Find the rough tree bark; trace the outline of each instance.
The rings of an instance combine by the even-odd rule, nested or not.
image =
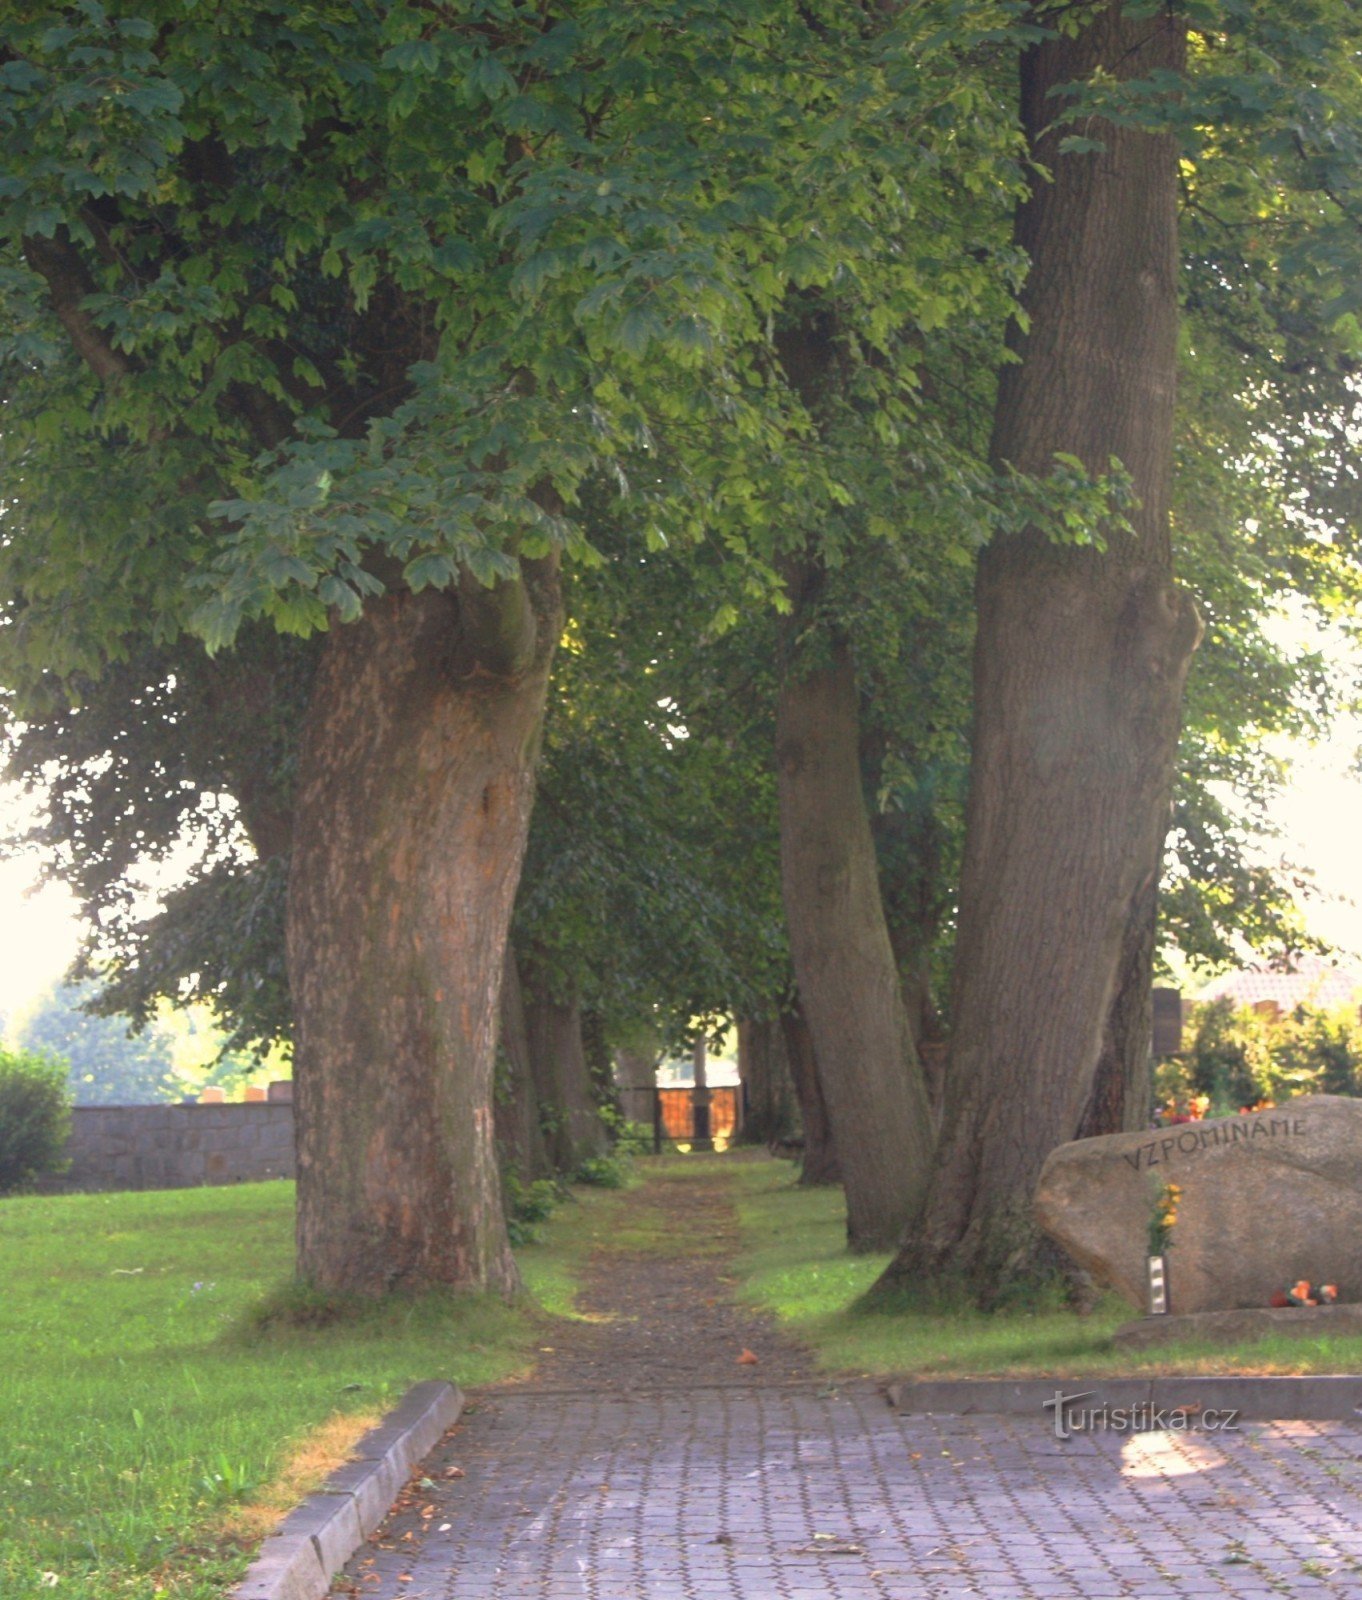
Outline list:
[[[635,1044],[617,1048],[614,1053],[614,1078],[617,1096],[626,1120],[651,1131],[654,1115],[654,1096],[658,1053]]]
[[[1126,925],[1113,993],[1103,1028],[1101,1048],[1088,1100],[1074,1137],[1081,1138],[1143,1129],[1148,1126],[1152,1112],[1153,1084],[1150,1053],[1152,1028],[1152,981],[1157,929],[1158,874],[1152,871],[1138,887]]]
[[[529,962],[521,966],[530,1059],[537,1096],[543,1112],[544,1138],[554,1169],[569,1175],[584,1161],[607,1153],[608,1138],[594,1090],[584,1047],[580,1006],[575,1001],[564,1003],[554,998]]]
[[[326,1288],[373,1294],[430,1283],[511,1293],[519,1283],[506,1238],[494,1144],[492,1089],[503,951],[525,843],[549,669],[560,617],[556,565],[526,562],[519,580],[488,589],[395,594],[370,602],[360,620],[331,630],[318,673],[301,754],[287,923],[289,973],[296,1022],[295,1077],[298,1114],[298,1263],[300,1275]]]
[[[764,1144],[789,1138],[795,1127],[795,1102],[784,1038],[779,1019],[771,1018],[740,1020],[737,1026],[738,1066],[745,1101],[742,1134],[744,1142]]]
[[[950,899],[941,863],[939,827],[934,818],[910,819],[898,812],[874,816],[872,830],[879,861],[882,901],[891,947],[899,974],[904,1006],[921,1067],[934,1130],[939,1128],[943,1108],[946,1049],[942,1019],[935,1002],[932,981],[933,952]]]
[[[804,1147],[799,1186],[827,1186],[841,1183],[841,1174],[832,1129],[823,1095],[814,1043],[800,1003],[797,997],[793,1004],[781,1013],[780,1022],[794,1091],[799,1104]]]
[[[814,659],[785,662],[777,708],[776,759],[780,816],[782,891],[800,997],[813,1039],[821,1085],[842,1165],[849,1244],[863,1250],[892,1247],[918,1202],[927,1176],[932,1146],[932,1120],[880,898],[876,856],[860,777],[858,708],[853,663],[844,643],[824,638]],[[802,595],[795,593],[795,627],[800,619]]]
[[[500,1007],[499,1054],[505,1075],[498,1083],[495,1104],[495,1130],[502,1161],[513,1167],[523,1182],[550,1176],[552,1169],[542,1131],[538,1101],[534,1085],[523,995],[517,966],[509,939],[504,957]]]
[[[605,1019],[598,1010],[586,1010],[582,1012],[581,1025],[584,1057],[598,1107],[608,1107],[615,1116],[621,1115],[623,1110],[615,1084],[613,1059],[607,1035]]]
[[[1051,39],[1027,51],[1022,64],[1022,113],[1037,159],[1051,172],[1019,210],[1015,235],[1033,263],[1025,297],[1030,332],[1014,337],[1020,360],[1001,375],[992,449],[994,460],[1042,476],[1064,450],[1100,474],[1116,456],[1130,472],[1139,501],[1131,534],[1113,533],[1107,551],[1056,547],[1034,528],[993,542],[979,564],[972,777],[961,893],[945,1125],[930,1191],[881,1287],[939,1274],[964,1280],[982,1301],[994,1300],[1030,1274],[1040,1255],[1030,1198],[1046,1153],[1073,1135],[1088,1104],[1128,922],[1139,888],[1156,869],[1167,817],[1184,679],[1200,631],[1195,607],[1172,580],[1168,521],[1177,326],[1177,151],[1168,135],[1089,121],[1082,131],[1102,141],[1100,153],[1060,153],[1054,89],[1102,71],[1125,80],[1184,66],[1184,25],[1171,10],[1126,19],[1117,4],[1096,9],[1078,36]]]

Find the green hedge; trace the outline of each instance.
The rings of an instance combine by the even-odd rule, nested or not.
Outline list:
[[[70,1101],[67,1086],[68,1067],[64,1061],[34,1053],[0,1051],[0,1195],[27,1188],[36,1178],[65,1170],[63,1154],[70,1127]]]

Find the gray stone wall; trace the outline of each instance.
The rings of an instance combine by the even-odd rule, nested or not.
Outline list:
[[[62,1191],[161,1189],[286,1178],[295,1176],[293,1105],[281,1102],[255,1103],[77,1107],[72,1111],[72,1130],[66,1152],[71,1164],[66,1175],[42,1187]]]

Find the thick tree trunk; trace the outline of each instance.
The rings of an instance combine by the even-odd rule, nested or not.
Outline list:
[[[880,898],[876,856],[860,778],[858,710],[853,666],[845,644],[825,640],[823,659],[786,664],[777,707],[776,754],[780,816],[782,888],[796,978],[815,1046],[821,1083],[842,1167],[849,1243],[857,1250],[888,1248],[896,1241],[922,1195],[932,1146],[931,1115]]]
[[[896,811],[879,813],[871,819],[872,837],[875,843],[885,920],[903,991],[904,1002],[916,1046],[940,1039],[941,1025],[932,990],[932,958],[944,914],[950,909],[952,886],[947,882],[943,860],[943,829],[932,811],[913,816]],[[872,792],[881,780],[884,763],[884,739],[863,739],[862,763],[865,792]]]
[[[781,1013],[780,1022],[793,1088],[799,1105],[804,1145],[800,1185],[809,1187],[834,1185],[841,1183],[841,1172],[822,1088],[813,1037],[797,998],[793,1005]]]
[[[620,1108],[615,1090],[613,1061],[606,1033],[604,1017],[597,1011],[583,1011],[581,1023],[584,1055],[598,1105],[611,1105],[617,1114]]]
[[[607,1153],[608,1139],[593,1086],[583,1043],[581,1010],[577,1004],[555,1001],[535,975],[532,966],[522,969],[527,1030],[532,1071],[541,1109],[545,1141],[554,1169],[569,1176],[586,1160]]]
[[[739,1074],[744,1095],[743,1142],[765,1144],[786,1139],[793,1134],[796,1121],[796,1109],[783,1031],[778,1017],[740,1021],[737,1026]]]
[[[1025,298],[1030,331],[1016,339],[1020,360],[1001,374],[993,458],[1038,476],[1050,472],[1056,451],[1070,452],[1099,474],[1115,456],[1130,471],[1138,497],[1133,534],[1113,532],[1106,552],[1057,546],[1035,529],[994,541],[979,565],[972,777],[962,881],[945,1125],[930,1193],[884,1283],[915,1281],[924,1273],[959,1276],[984,1300],[995,1299],[1030,1274],[1041,1253],[1030,1198],[1048,1151],[1074,1135],[1088,1104],[1132,905],[1157,863],[1167,818],[1184,678],[1199,632],[1195,608],[1172,581],[1168,523],[1177,322],[1177,152],[1171,137],[1089,121],[1082,131],[1103,141],[1101,153],[1060,153],[1064,128],[1043,134],[1062,105],[1049,91],[1102,70],[1126,80],[1183,66],[1185,42],[1179,18],[1167,10],[1127,21],[1114,4],[1098,12],[1077,37],[1053,39],[1027,52],[1022,67],[1023,116],[1038,158],[1051,172],[1020,210],[1016,235],[1033,262]]]
[[[539,1106],[534,1084],[521,983],[512,948],[508,940],[504,959],[500,1007],[499,1070],[495,1108],[495,1130],[503,1163],[512,1166],[522,1181],[529,1182],[551,1175],[552,1169],[541,1127]]]
[[[1138,888],[1126,925],[1113,996],[1104,1025],[1100,1053],[1089,1099],[1074,1137],[1080,1138],[1140,1130],[1148,1127],[1152,1113],[1153,1081],[1151,1054],[1152,1014],[1152,980],[1157,928],[1158,877],[1152,872]]]
[[[525,843],[550,660],[558,626],[558,582],[549,563],[534,563],[521,581],[490,592],[397,594],[370,603],[361,619],[331,632],[318,673],[301,757],[287,923],[289,973],[296,1021],[295,1072],[298,1131],[298,1271],[326,1289],[371,1293],[436,1284],[510,1293],[519,1282],[506,1239],[494,1145],[492,1093],[502,955]]]
[[[614,1053],[616,1083],[620,1089],[641,1096],[650,1092],[655,1088],[658,1057],[654,1052],[631,1048],[619,1048]],[[631,1113],[636,1121],[648,1119],[637,1112]]]

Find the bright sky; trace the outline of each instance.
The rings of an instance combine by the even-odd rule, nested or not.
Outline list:
[[[38,874],[38,861],[32,856],[0,863],[0,1012],[6,1019],[15,1018],[69,965],[75,954],[80,934],[73,898],[59,886],[49,886],[37,894],[28,893]],[[0,803],[0,813],[8,822],[14,815],[15,807]]]
[[[1309,930],[1337,944],[1341,953],[1362,957],[1362,780],[1355,768],[1362,745],[1362,719],[1341,719],[1330,742],[1313,748],[1297,746],[1292,755],[1292,783],[1275,809],[1274,819],[1283,832],[1282,840],[1269,842],[1272,858],[1283,857],[1312,869],[1318,894],[1306,903],[1306,919]]]

